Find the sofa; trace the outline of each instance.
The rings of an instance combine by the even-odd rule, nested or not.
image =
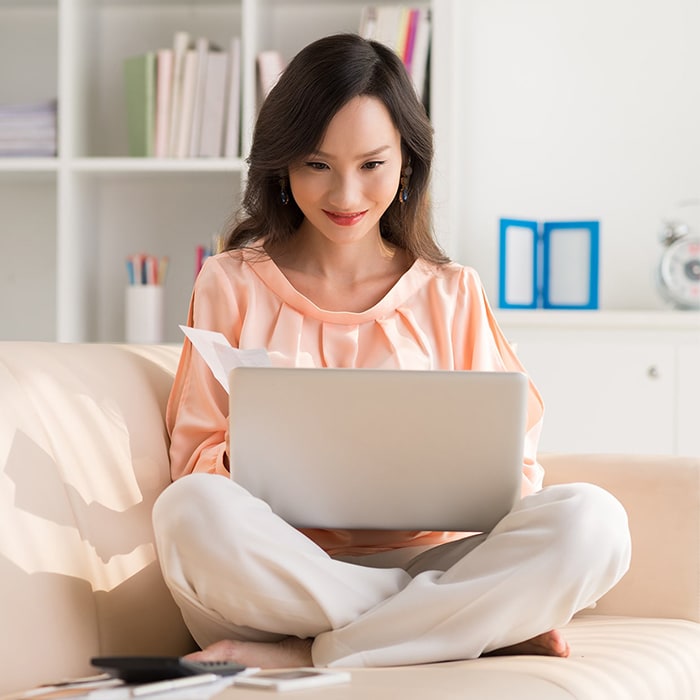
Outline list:
[[[114,654],[181,655],[196,648],[160,576],[149,517],[155,498],[170,482],[164,412],[180,349],[169,345],[72,344],[0,341],[0,660],[0,696],[29,686],[94,672],[89,663],[91,656]],[[295,691],[294,697],[378,699],[549,698],[696,700],[700,697],[700,459],[660,456],[542,454],[548,482],[594,481],[619,497],[629,513],[633,545],[632,567],[620,583],[593,608],[582,612],[563,630],[573,649],[569,659],[528,656],[504,656],[410,667],[352,670],[352,683],[322,690]],[[230,700],[259,697],[259,691],[233,688],[221,692]]]

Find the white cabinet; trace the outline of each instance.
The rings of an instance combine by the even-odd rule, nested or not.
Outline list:
[[[185,318],[195,270],[195,247],[221,232],[238,203],[245,174],[245,159],[152,159],[127,157],[126,115],[123,94],[123,59],[172,44],[176,30],[185,30],[226,47],[231,36],[242,37],[242,153],[248,150],[257,105],[255,58],[262,49],[278,49],[287,60],[310,41],[330,33],[358,31],[363,0],[0,0],[0,103],[34,102],[57,96],[59,105],[59,156],[53,159],[0,158],[0,338],[72,341],[122,341],[124,336],[125,257],[143,251],[171,258],[166,291],[166,341],[181,341],[178,326]],[[459,0],[435,0],[416,4],[431,7],[433,26],[431,105],[436,131],[436,201],[445,201],[438,188],[451,180],[449,139],[439,137],[452,129],[449,61],[456,36],[451,19]]]
[[[518,355],[543,396],[546,408],[544,427],[540,446],[543,451],[581,452],[603,452],[700,455],[700,314],[677,312],[660,313],[586,312],[500,312],[495,313],[509,340],[517,345]]]

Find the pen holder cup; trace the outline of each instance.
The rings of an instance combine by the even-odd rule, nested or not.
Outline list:
[[[127,343],[133,343],[154,344],[163,342],[164,316],[164,289],[162,285],[146,284],[142,285],[130,285],[126,287],[125,304],[125,339]]]

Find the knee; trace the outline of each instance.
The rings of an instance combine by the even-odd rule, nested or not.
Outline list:
[[[206,511],[211,489],[210,480],[216,476],[208,474],[192,474],[178,480],[169,485],[158,497],[153,507],[152,516],[153,527],[157,537],[176,537],[179,531],[188,531],[201,519]]]
[[[588,558],[592,567],[598,564],[617,562],[621,569],[626,570],[630,561],[631,543],[627,514],[621,503],[611,493],[593,484],[586,482],[553,486],[545,489],[555,500],[562,546],[569,552],[575,555],[580,563]]]
[[[217,538],[217,533],[225,532],[232,537],[245,526],[245,502],[253,497],[230,480],[219,475],[198,473],[186,476],[169,485],[159,496],[153,508],[152,519],[155,536],[159,547],[166,543],[176,544],[180,548],[186,548],[191,541],[194,546],[200,546],[203,539]]]
[[[232,481],[219,475],[205,474],[194,474],[183,477],[167,487],[158,498],[153,509],[153,526],[158,559],[166,584],[173,590],[203,601],[220,571],[228,571],[229,562],[245,560],[255,539],[252,535],[251,512],[267,506]]]

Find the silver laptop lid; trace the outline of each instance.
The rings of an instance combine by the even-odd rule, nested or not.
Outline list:
[[[296,527],[473,531],[488,531],[510,510],[520,494],[528,380],[520,373],[492,372],[239,367],[230,372],[230,453],[232,478],[271,506],[272,510]]]

